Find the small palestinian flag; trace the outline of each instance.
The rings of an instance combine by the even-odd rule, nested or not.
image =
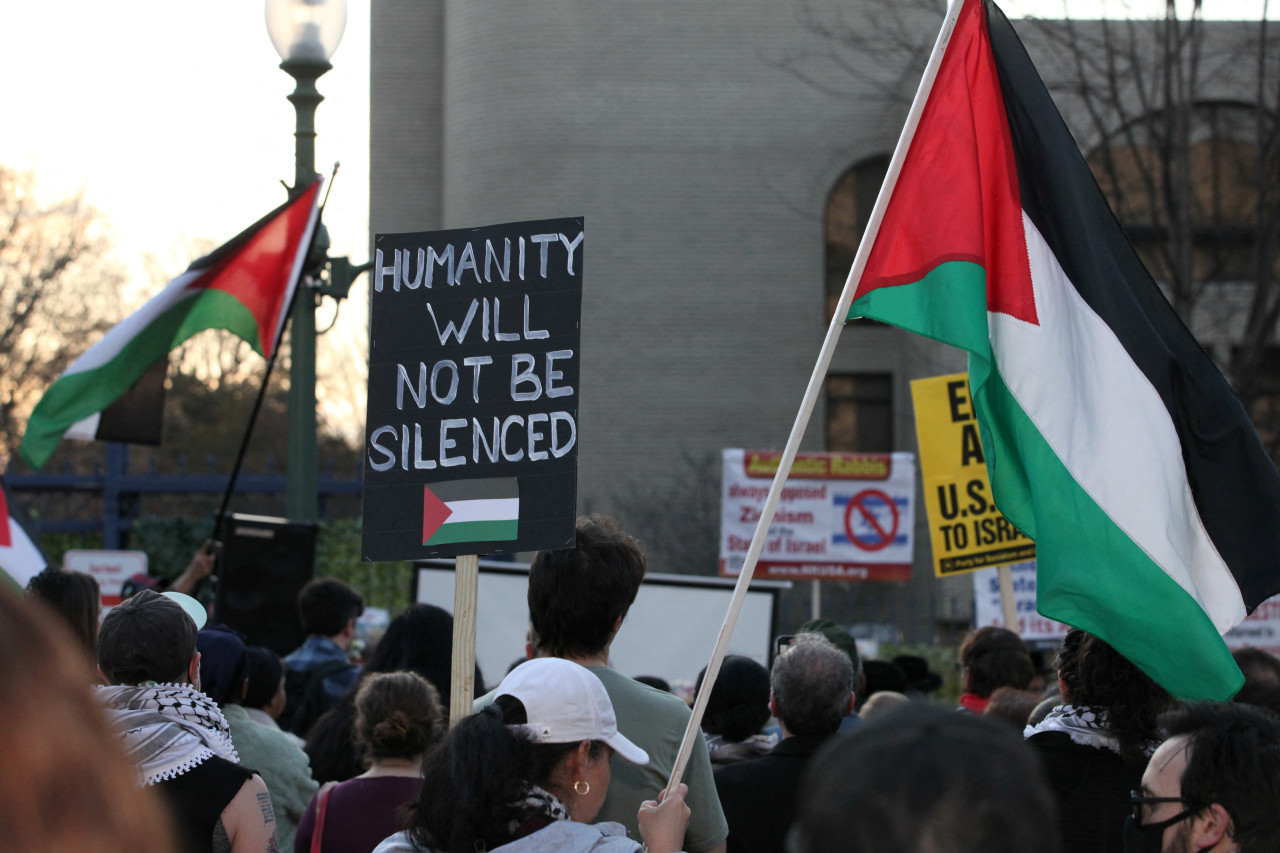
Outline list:
[[[423,520],[423,545],[430,546],[473,542],[480,543],[517,540],[518,536],[519,504],[519,487],[517,478],[488,478],[432,483],[424,487]]]
[[[196,333],[212,328],[227,330],[246,341],[265,358],[273,356],[319,216],[320,179],[212,253],[196,261],[140,309],[108,331],[104,337],[82,355],[50,386],[33,410],[20,445],[20,454],[34,468],[42,467],[63,437],[158,444],[168,354]]]

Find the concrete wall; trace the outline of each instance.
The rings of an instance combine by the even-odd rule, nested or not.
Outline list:
[[[824,27],[875,39],[874,22],[903,12],[882,3],[787,0],[484,0],[378,0],[373,9],[371,228],[376,232],[454,228],[525,219],[583,216],[587,224],[579,433],[579,507],[617,515],[646,542],[658,571],[714,572],[702,532],[677,517],[718,498],[718,453],[725,446],[780,448],[785,442],[824,337],[824,212],[828,194],[845,169],[867,157],[891,152],[938,23],[928,18],[898,27],[918,42],[913,60],[886,66],[883,51],[850,52],[817,32]],[[965,368],[960,353],[889,328],[846,327],[831,372],[888,372],[894,376],[895,449],[916,450],[908,380]],[[915,588],[933,589],[924,526],[920,526]],[[806,434],[805,449],[825,449],[821,403]],[[960,578],[947,594],[967,589]],[[714,512],[700,526],[717,526]]]

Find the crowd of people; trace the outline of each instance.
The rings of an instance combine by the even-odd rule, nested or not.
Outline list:
[[[537,553],[529,569],[529,658],[486,693],[477,668],[474,713],[448,728],[453,618],[441,608],[417,603],[395,618],[362,666],[348,656],[364,601],[356,591],[334,579],[312,580],[297,596],[306,642],[283,658],[208,620],[198,603],[179,592],[142,588],[98,620],[93,579],[51,567],[30,583],[26,602],[0,588],[0,675],[10,687],[0,697],[0,848],[16,850],[325,851],[332,853],[639,853],[880,853],[938,853],[1280,851],[1280,660],[1253,648],[1236,652],[1247,683],[1233,703],[1182,703],[1096,635],[1069,630],[1047,675],[1016,633],[988,626],[967,635],[958,652],[962,687],[957,708],[930,697],[942,681],[920,657],[862,661],[852,636],[831,620],[804,624],[769,663],[731,655],[719,669],[681,783],[664,796],[692,712],[680,697],[617,672],[609,650],[638,592],[647,567],[639,543],[607,518],[580,518],[574,548]]]

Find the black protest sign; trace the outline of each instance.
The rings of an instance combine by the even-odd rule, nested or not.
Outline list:
[[[364,468],[362,560],[380,561],[572,547],[576,512],[580,321],[584,240],[583,219],[559,219],[437,232],[376,235],[371,287],[370,354]]]

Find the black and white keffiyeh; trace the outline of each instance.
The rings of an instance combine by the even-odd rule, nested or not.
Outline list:
[[[146,786],[183,775],[214,754],[237,764],[240,760],[232,744],[227,722],[214,701],[190,685],[163,684],[146,686],[129,686],[121,685],[98,688],[98,696],[105,706],[112,726],[121,737],[128,755],[139,768]]]
[[[1104,708],[1063,704],[1054,707],[1039,724],[1024,728],[1024,737],[1029,738],[1036,733],[1054,731],[1066,733],[1074,743],[1109,750],[1121,755],[1118,738],[1112,733],[1109,724],[1109,712]],[[1158,744],[1152,742],[1145,751],[1150,755]]]
[[[520,826],[532,818],[539,817],[545,817],[554,820],[569,820],[570,817],[566,806],[558,797],[542,788],[535,785],[530,785],[524,798],[512,804],[520,811],[521,816],[517,819],[512,821],[508,829],[511,834],[515,834]]]

